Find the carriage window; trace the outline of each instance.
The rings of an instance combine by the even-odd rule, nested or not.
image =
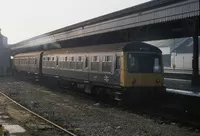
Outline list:
[[[52,57],[52,61],[54,61],[54,57]]]
[[[103,58],[102,67],[102,71],[105,72],[112,72],[112,56],[104,56]]]
[[[116,56],[116,69],[120,69],[120,56]]]
[[[93,56],[92,58],[92,62],[98,62],[99,61],[97,56]]]
[[[82,62],[83,61],[83,57],[81,56],[79,56],[78,59],[79,62]]]
[[[111,56],[104,56],[103,58],[103,62],[111,62]]]
[[[99,71],[99,60],[98,56],[93,56],[92,59],[91,66],[91,70],[94,71]]]
[[[50,61],[50,57],[48,57],[48,61]]]

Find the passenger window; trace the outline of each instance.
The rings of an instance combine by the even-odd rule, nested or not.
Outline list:
[[[92,58],[91,67],[91,71],[99,71],[99,57],[97,56],[93,56]]]
[[[103,58],[103,62],[111,62],[111,56],[104,56]]]
[[[116,69],[120,69],[120,56],[116,56]]]
[[[35,66],[37,63],[37,58],[35,58]]]
[[[82,62],[83,61],[83,57],[81,56],[78,57],[78,62]]]
[[[112,72],[112,56],[104,56],[103,58],[102,67],[102,71],[105,72]]]
[[[92,62],[98,62],[99,61],[97,56],[93,56],[92,58]]]

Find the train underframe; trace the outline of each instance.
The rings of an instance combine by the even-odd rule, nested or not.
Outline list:
[[[56,81],[57,85],[61,85],[72,89],[79,89],[84,90],[85,93],[91,94],[96,96],[101,100],[114,100],[120,102],[118,103],[133,104],[149,104],[163,101],[165,99],[166,93],[166,88],[162,86],[158,87],[132,87],[126,88],[118,86],[106,85],[100,84],[93,82],[83,82],[76,80],[72,80],[56,76],[44,75],[34,74],[36,73],[18,72],[16,70],[15,75],[22,77],[22,76],[36,81],[37,82],[41,82],[45,81],[52,80]]]

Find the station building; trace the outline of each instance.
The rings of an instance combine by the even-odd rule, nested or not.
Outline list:
[[[192,37],[188,37],[186,38],[169,39],[165,40],[147,41],[147,43],[148,43],[158,47],[162,50],[163,56],[163,61],[165,69],[172,68],[173,68],[173,64],[174,65],[176,69],[188,70],[192,70],[193,49],[193,41]],[[200,67],[200,54],[199,55],[199,69]],[[200,47],[200,36],[199,38],[199,47]],[[200,52],[200,48],[199,48],[199,52]]]
[[[5,38],[4,34],[3,36],[0,29],[0,76],[2,76],[7,75],[10,69],[10,63],[11,65],[10,56],[10,48],[8,47],[7,38],[6,36]]]

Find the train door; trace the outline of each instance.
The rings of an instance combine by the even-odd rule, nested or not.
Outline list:
[[[39,56],[39,60],[38,69],[39,67],[38,71],[39,75],[42,75],[42,71],[43,61],[43,53],[45,52],[41,52]]]
[[[89,84],[90,82],[89,83],[90,79],[90,72],[89,74],[90,70],[90,66],[91,68],[90,63],[90,55],[88,54],[89,55],[85,55],[84,68],[84,75],[85,79],[84,77],[85,88],[85,92],[87,93],[91,93],[91,85]]]
[[[114,69],[114,82],[112,83],[119,85],[120,83],[120,79],[121,69],[120,71],[121,67],[121,55],[119,54],[115,54],[114,58],[115,57],[114,65],[113,63]]]
[[[56,58],[55,62],[56,60],[55,64],[56,62],[55,67],[55,71],[56,73],[55,72],[56,76],[59,76],[60,72],[59,74],[60,70],[60,65],[59,60],[59,56],[56,56]]]
[[[89,55],[85,55],[84,68],[84,79],[86,82],[89,81]]]

